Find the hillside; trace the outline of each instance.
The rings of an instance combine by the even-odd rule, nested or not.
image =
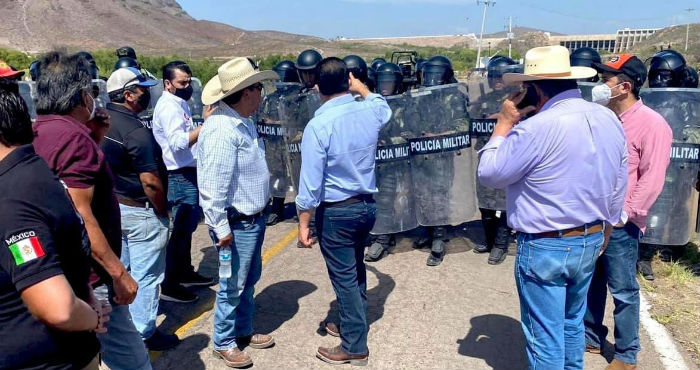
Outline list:
[[[651,56],[662,48],[666,49],[669,47],[683,54],[688,62],[696,67],[700,66],[700,24],[690,24],[689,40],[688,45],[688,51],[685,50],[686,25],[673,26],[660,30],[648,39],[643,41],[634,47],[634,53],[640,56],[643,60]]]
[[[15,49],[34,54],[57,48],[65,48],[70,50],[85,49],[112,49],[125,45],[132,45],[141,53],[151,55],[186,55],[194,57],[227,57],[235,55],[258,55],[296,53],[308,48],[315,48],[330,52],[340,53],[342,49],[325,39],[273,31],[249,31],[219,23],[194,19],[183,10],[175,0],[0,0],[0,6],[3,10],[3,21],[0,25],[0,47]]]

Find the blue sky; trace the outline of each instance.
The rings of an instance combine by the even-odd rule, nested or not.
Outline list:
[[[338,36],[349,37],[380,37],[476,33],[480,31],[483,7],[476,4],[475,0],[234,0],[176,0],[193,18],[212,20],[251,30],[267,29],[330,38]],[[514,17],[514,25],[531,27],[569,34],[611,33],[620,28],[661,27],[700,21],[698,0],[671,0],[664,2],[656,0],[496,0],[495,5],[488,9],[485,33],[503,31],[509,16]],[[696,8],[691,14],[685,8]]]

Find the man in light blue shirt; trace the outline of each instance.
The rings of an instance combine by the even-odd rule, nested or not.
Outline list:
[[[296,203],[299,214],[299,240],[305,247],[311,247],[312,241],[309,225],[314,208],[320,245],[339,304],[341,321],[340,329],[341,345],[331,348],[318,347],[317,358],[332,364],[348,363],[359,365],[366,364],[368,360],[367,336],[368,328],[367,320],[366,273],[363,257],[365,241],[375,222],[376,207],[371,195],[377,192],[374,169],[376,149],[379,130],[390,120],[392,112],[384,98],[377,94],[372,94],[364,84],[349,73],[344,62],[337,58],[326,58],[317,65],[317,84],[323,103],[304,131],[301,147],[302,164]],[[361,95],[364,101],[356,101],[352,93]]]
[[[267,348],[275,344],[272,335],[256,334],[253,329],[254,299],[254,285],[261,278],[262,266],[261,250],[266,226],[263,210],[270,199],[269,184],[270,177],[266,161],[263,141],[258,136],[255,123],[250,118],[258,109],[262,100],[263,80],[277,79],[277,74],[272,71],[259,72],[248,58],[238,57],[224,63],[203,90],[202,103],[217,106],[206,120],[199,138],[197,169],[200,199],[211,238],[221,252],[230,250],[230,273],[220,275],[215,310],[213,343],[215,355],[222,359],[230,367],[244,367],[252,365],[253,360],[238,347]]]

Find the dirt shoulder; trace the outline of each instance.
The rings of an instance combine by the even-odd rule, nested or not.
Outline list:
[[[652,263],[656,277],[654,281],[647,281],[639,277],[641,287],[644,291],[651,305],[650,314],[655,320],[664,325],[692,361],[696,368],[700,368],[700,278],[699,274],[700,258],[700,252],[697,245],[688,244],[683,251],[675,251],[679,258],[669,258],[663,253],[655,257]]]

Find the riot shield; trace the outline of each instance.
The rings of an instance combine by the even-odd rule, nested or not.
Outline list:
[[[149,88],[150,93],[151,97],[148,108],[140,113],[139,117],[144,125],[145,126],[150,129],[152,128],[152,123],[153,113],[158,100],[161,96],[164,90],[162,80],[159,80],[159,83]]]
[[[316,90],[307,90],[295,95],[294,94],[281,97],[279,107],[283,125],[284,125],[284,138],[287,150],[289,161],[289,172],[295,192],[298,190],[301,166],[301,143],[304,129],[306,125],[313,117],[315,112],[321,105],[320,98]]]
[[[106,81],[99,79],[93,79],[92,82],[93,89],[96,89],[97,93],[97,96],[95,100],[97,104],[97,106],[101,108],[105,108],[110,101],[109,95],[107,89]]]
[[[291,187],[291,182],[288,169],[289,158],[288,158],[284,136],[284,127],[280,111],[280,101],[286,97],[293,96],[298,96],[303,87],[300,83],[276,83],[266,85],[266,94],[259,110],[254,117],[257,124],[259,136],[263,138],[265,145],[266,158],[270,175],[270,192],[273,197],[284,198]]]
[[[600,83],[586,82],[579,82],[577,83],[583,99],[590,102],[592,101],[592,93],[593,87],[599,84]]]
[[[379,133],[377,152],[375,158],[375,174],[378,193],[374,194],[377,210],[376,220],[372,233],[376,235],[402,232],[418,227],[418,222],[412,190],[413,186],[409,153],[409,143],[407,139],[411,136],[406,125],[405,114],[410,111],[409,106],[412,100],[405,95],[396,95],[385,98],[392,111],[392,118]]]
[[[646,243],[665,245],[686,245],[690,240],[691,232],[695,228],[698,211],[698,195],[694,187],[700,168],[700,89],[674,88],[641,89],[640,96],[644,104],[653,109],[663,116],[669,124],[673,132],[673,141],[671,153],[671,160],[666,172],[664,187],[656,202],[649,211],[647,230],[642,240]]]
[[[499,112],[503,103],[508,96],[512,93],[519,90],[517,86],[494,89],[490,90],[482,86],[475,89],[470,88],[469,93],[470,100],[469,107],[469,113],[471,120],[470,132],[472,137],[472,143],[476,153],[484,147],[489,140],[495,126],[496,120],[494,115]],[[476,188],[479,208],[502,211],[506,209],[505,189],[495,189],[484,186],[476,179]],[[478,154],[474,154],[474,168],[478,170]]]
[[[36,85],[34,81],[19,81],[18,83],[19,93],[25,102],[32,121],[36,120]]]
[[[467,86],[459,83],[412,90],[407,95],[411,99],[405,118],[408,138],[414,199],[418,223],[424,226],[432,226],[455,225],[472,220],[476,214],[475,170],[469,127]]]
[[[191,97],[188,101],[188,104],[193,121],[198,127],[204,121],[203,114],[202,91],[203,88],[202,83],[198,78],[192,76],[191,81],[191,85],[193,89],[193,93]]]

